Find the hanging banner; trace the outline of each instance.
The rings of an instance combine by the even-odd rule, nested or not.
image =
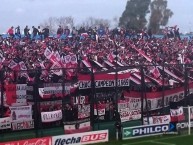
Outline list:
[[[75,96],[73,97],[72,98],[72,104],[76,105],[79,104],[88,104],[89,103],[88,100],[88,96]]]
[[[11,128],[11,118],[10,117],[6,117],[4,118],[0,118],[0,130],[7,129]]]
[[[34,120],[28,120],[28,121],[14,122],[12,122],[12,130],[17,131],[15,130],[20,130],[33,129],[34,127]]]
[[[44,83],[44,87],[43,88],[39,88],[39,95],[42,96],[40,97],[45,99],[46,98],[57,97],[61,97],[62,99],[63,93],[62,95],[63,88],[62,83]]]
[[[116,74],[94,74],[95,86],[95,88],[101,88],[116,87]],[[91,88],[91,76],[89,75],[85,75],[79,74],[78,78],[79,82],[79,89],[87,89]],[[129,86],[130,73],[126,73],[122,74],[117,74],[117,86],[120,87]]]
[[[89,119],[86,119],[77,121],[69,122],[64,122],[64,132],[65,134],[69,134],[78,133],[91,131],[91,126],[90,121]]]
[[[95,103],[94,108],[94,115],[103,116],[105,115],[105,112],[106,104],[98,104],[96,105]]]
[[[62,108],[62,100],[58,100],[54,101],[46,101],[40,102],[40,109],[43,110],[49,110],[50,106],[53,106],[53,108],[58,108],[56,107],[61,108]]]
[[[164,105],[165,107],[169,106],[170,102],[178,102],[184,99],[184,88],[182,87],[178,88],[177,88],[170,90],[166,90],[164,93]],[[159,109],[163,107],[163,93],[161,92],[148,92],[150,93],[146,93],[147,101],[147,106],[149,110],[154,110]],[[130,92],[124,92],[124,96],[126,100],[133,100],[129,102],[132,102],[131,104],[129,103],[131,109],[132,108],[140,108],[141,106],[141,92],[136,92],[132,91]],[[144,109],[146,109],[146,102],[144,99]],[[190,90],[191,93],[193,90],[191,89]],[[191,85],[190,87],[192,87]]]
[[[119,100],[118,105],[118,111],[120,114],[121,122],[124,122],[133,120],[137,120],[141,118],[141,109],[137,107],[139,109],[135,110],[134,108],[130,108],[130,101],[128,100]]]
[[[90,104],[84,105],[86,104],[79,104],[78,107],[78,119],[84,119],[90,117]]]
[[[28,90],[27,84],[7,84],[9,85],[5,85],[5,89],[7,104],[10,105],[18,105],[16,106],[20,105],[19,106],[23,105],[27,105],[27,88]]]
[[[170,115],[164,115],[160,116],[152,116],[148,118],[146,117],[144,117],[143,121],[144,125],[148,125],[149,123],[149,125],[154,124],[169,124],[171,121]]]
[[[31,120],[32,120],[32,106],[21,106],[17,107],[9,107],[9,108],[11,112],[11,118],[12,122],[18,121]]]
[[[56,110],[58,111],[45,112],[41,112],[41,118],[42,122],[53,122],[57,121],[62,120],[62,111],[60,110]]]
[[[72,92],[74,88],[73,87],[70,83],[65,83],[63,87],[62,84],[63,83],[44,83],[44,87],[43,88],[39,88],[39,93],[40,97],[44,99],[53,98],[61,98],[71,93],[71,90]]]
[[[183,107],[179,107],[178,109],[170,109],[171,122],[178,122],[186,120],[185,119],[184,110],[183,112]]]
[[[120,113],[121,122],[124,122],[133,120],[137,120],[141,119],[141,111],[139,110],[129,110],[129,108],[124,109],[120,110],[119,114]]]

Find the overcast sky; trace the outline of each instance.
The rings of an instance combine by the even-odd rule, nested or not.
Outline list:
[[[0,0],[1,4],[0,5],[0,33],[6,32],[9,27],[13,25],[14,26],[20,25],[22,28],[26,25],[33,26],[31,25],[37,26],[47,18],[52,16],[56,17],[65,16],[71,16],[75,18],[75,23],[79,23],[85,19],[90,16],[99,18],[112,19],[115,17],[120,17],[126,6],[127,0]],[[170,20],[168,25],[175,25],[177,24],[180,28],[181,32],[193,31],[193,0],[168,0],[168,6],[174,13],[173,17]]]

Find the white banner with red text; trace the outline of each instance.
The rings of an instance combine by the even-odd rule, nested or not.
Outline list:
[[[148,117],[144,117],[143,120],[144,125],[148,125],[149,123],[149,125],[154,124],[169,124],[171,120],[170,115],[163,115],[159,116],[153,116],[146,118]]]
[[[43,123],[48,122],[53,122],[57,121],[62,120],[62,110],[57,110],[57,111],[43,112],[41,112],[41,118],[42,122],[45,122]]]
[[[9,107],[9,108],[11,112],[11,118],[12,122],[17,121],[18,121],[32,120],[32,106],[28,105],[30,106],[23,106],[13,107]]]
[[[33,129],[34,127],[34,120],[27,120],[29,121],[24,121],[12,122],[12,130],[16,131],[19,130]]]
[[[11,118],[9,117],[3,117],[5,118],[0,118],[0,130],[7,129],[11,128]]]

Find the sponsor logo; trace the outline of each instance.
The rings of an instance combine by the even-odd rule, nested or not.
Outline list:
[[[51,137],[45,137],[43,138],[30,139],[26,140],[16,141],[10,142],[0,143],[0,145],[51,145]]]
[[[123,139],[127,139],[132,138],[146,136],[155,135],[160,133],[167,132],[169,129],[169,125],[167,124],[160,124],[158,125],[153,125],[139,126],[128,128],[123,128]]]
[[[169,132],[176,132],[177,131],[176,128],[176,123],[170,123],[169,126]]]
[[[188,128],[189,127],[189,123],[187,122],[181,122],[176,124],[177,129],[181,129]],[[190,122],[190,127],[193,127],[193,122]]]
[[[108,141],[108,130],[104,130],[102,131],[97,131],[81,133],[77,134],[69,135],[56,136],[52,138],[52,144],[55,145],[70,145],[74,144],[78,145],[87,144],[95,143],[104,142]]]
[[[83,136],[81,142],[89,142],[96,141],[105,140],[106,139],[108,134],[106,133],[98,133],[100,134],[95,134],[87,135]]]

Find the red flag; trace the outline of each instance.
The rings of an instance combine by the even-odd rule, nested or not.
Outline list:
[[[170,109],[171,122],[175,122],[184,121],[185,118],[183,110],[183,107],[179,107],[178,109]]]
[[[160,77],[161,74],[160,73],[157,67],[154,67],[151,72],[154,78],[156,78],[156,79]]]
[[[111,62],[113,62],[115,57],[116,57],[114,54],[110,53],[107,57],[107,59]]]

